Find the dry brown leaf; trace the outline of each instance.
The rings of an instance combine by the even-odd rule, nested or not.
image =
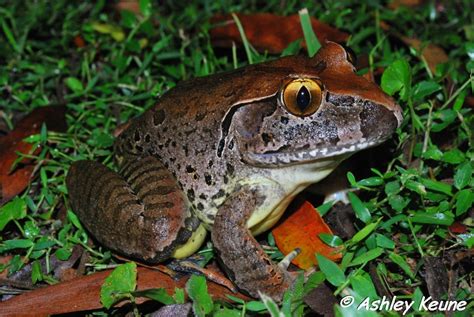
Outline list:
[[[425,3],[427,1],[423,0],[393,0],[388,4],[388,8],[394,10],[400,7],[400,6],[413,7],[419,6]]]
[[[417,50],[426,61],[432,73],[434,73],[437,65],[448,62],[449,58],[445,51],[440,47],[436,45],[431,43],[425,44],[421,41],[417,39],[401,36],[400,39],[405,43]]]
[[[299,15],[284,16],[280,16],[268,13],[247,14],[237,14],[245,32],[247,38],[254,48],[260,51],[267,51],[271,53],[281,53],[290,43],[303,38],[303,36]],[[231,47],[233,42],[238,44],[242,44],[241,36],[231,15],[215,15],[211,20],[212,23],[219,23],[219,25],[210,30],[210,34],[213,45],[223,47]],[[324,42],[327,40],[342,43],[347,40],[349,35],[311,17],[312,26],[314,31],[320,42]],[[303,40],[303,48],[305,45]]]
[[[105,278],[111,273],[111,269],[84,276],[65,282],[34,290],[15,297],[0,304],[2,316],[14,316],[25,315],[44,316],[56,314],[63,314],[98,309],[102,308],[100,301],[100,290]],[[143,290],[153,288],[165,288],[169,294],[173,294],[176,286],[183,289],[189,276],[185,276],[175,280],[161,272],[147,268],[141,267],[137,267],[138,273],[137,290]],[[226,288],[213,282],[207,281],[208,291],[212,298],[224,301],[230,301],[225,295],[232,295],[245,300],[250,300],[245,295],[238,293],[233,293]],[[139,298],[135,301],[140,304],[148,300],[144,298]],[[123,302],[117,306],[123,305]]]

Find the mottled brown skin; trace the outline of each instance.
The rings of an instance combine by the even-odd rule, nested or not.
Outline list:
[[[184,82],[165,94],[154,107],[138,118],[120,135],[115,144],[119,172],[115,173],[93,162],[76,162],[71,169],[67,181],[72,207],[90,232],[104,245],[123,254],[152,262],[160,261],[170,256],[170,251],[188,240],[191,232],[198,226],[195,216],[212,232],[212,239],[220,260],[238,287],[256,297],[259,290],[279,300],[291,281],[287,274],[272,263],[252,236],[268,229],[278,220],[292,197],[309,185],[325,177],[343,160],[355,152],[380,143],[389,138],[402,119],[400,107],[373,83],[356,75],[344,49],[337,44],[329,42],[311,59],[302,56],[288,57],[227,72]],[[304,117],[293,114],[281,98],[286,84],[299,79],[314,79],[321,83],[322,100],[317,111]]]

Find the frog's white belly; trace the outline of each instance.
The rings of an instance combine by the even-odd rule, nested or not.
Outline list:
[[[248,222],[248,226],[251,230],[254,236],[266,231],[275,225],[295,196],[311,184],[318,182],[330,174],[345,157],[336,159],[320,160],[313,163],[295,165],[287,167],[274,169],[270,170],[269,179],[260,180],[261,182],[274,183],[269,186],[265,186],[266,201],[261,206],[254,211]],[[255,182],[259,182],[256,178]]]

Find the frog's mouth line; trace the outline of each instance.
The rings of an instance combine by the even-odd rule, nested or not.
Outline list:
[[[276,167],[281,166],[286,166],[311,163],[319,160],[332,161],[331,158],[340,157],[346,154],[350,154],[375,146],[383,142],[388,138],[378,138],[362,143],[346,144],[342,146],[337,146],[330,149],[326,148],[315,149],[308,151],[307,149],[303,150],[295,150],[291,152],[254,153],[247,153],[245,156],[245,160],[250,164],[258,166]]]

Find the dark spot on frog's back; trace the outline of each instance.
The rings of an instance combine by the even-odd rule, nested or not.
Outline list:
[[[193,189],[188,189],[187,194],[187,196],[190,202],[194,201],[195,197],[195,194]]]
[[[138,142],[142,139],[141,138],[140,134],[138,130],[137,129],[134,133],[134,139],[137,143]]]
[[[231,175],[233,175],[235,170],[233,165],[229,163],[227,163],[227,172]]]
[[[266,144],[264,145],[268,145],[268,142],[269,144],[272,140],[272,138],[269,134],[265,133],[262,133],[261,137],[263,142]]]
[[[212,199],[215,199],[220,198],[225,196],[225,191],[222,189],[220,189],[216,194],[212,196]]]
[[[205,180],[206,184],[210,186],[211,184],[212,186],[212,178],[210,174],[206,173],[205,174]]]
[[[160,110],[155,111],[153,115],[153,123],[156,127],[157,126],[161,124],[162,124],[165,119],[166,115],[165,116],[165,111],[162,109],[158,109]]]

